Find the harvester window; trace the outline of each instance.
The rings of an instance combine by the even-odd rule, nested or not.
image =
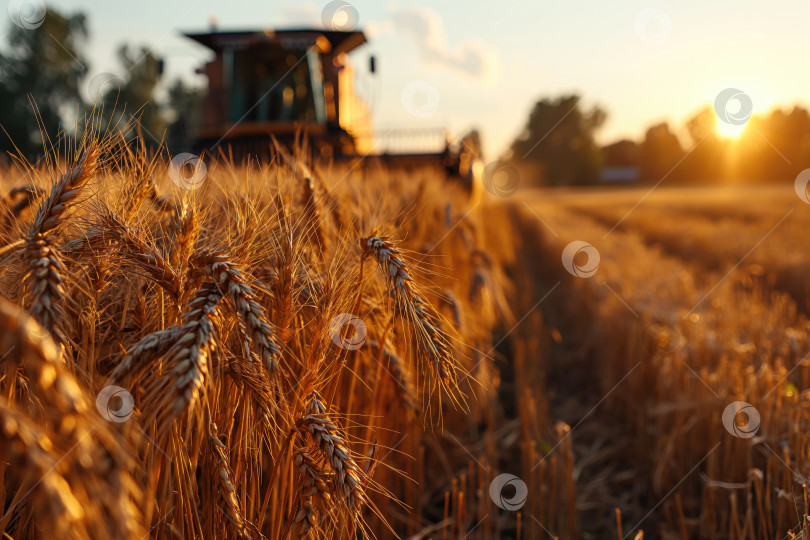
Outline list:
[[[306,50],[285,50],[280,48],[269,50],[264,48],[239,51],[234,54],[234,64],[230,108],[231,121],[266,122],[303,121],[312,122],[320,122],[324,120],[323,100],[320,67],[317,62],[313,62]]]

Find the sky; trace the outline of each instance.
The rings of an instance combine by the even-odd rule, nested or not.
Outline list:
[[[714,0],[638,1],[569,0],[557,2],[531,0],[404,2],[347,0],[340,11],[329,1],[151,0],[123,1],[73,0],[47,0],[45,4],[62,12],[84,11],[89,17],[91,75],[106,72],[122,74],[115,55],[119,44],[146,45],[166,61],[165,84],[177,77],[202,87],[206,78],[193,72],[212,56],[207,49],[181,36],[182,31],[205,31],[215,19],[220,30],[280,28],[307,25],[323,26],[325,11],[337,17],[325,19],[339,25],[355,19],[370,41],[352,54],[357,73],[357,88],[370,102],[377,127],[443,127],[461,136],[474,126],[482,133],[485,153],[500,155],[522,128],[533,104],[540,98],[571,93],[581,94],[586,109],[596,104],[608,112],[608,120],[597,136],[602,144],[625,138],[640,139],[649,125],[666,120],[679,131],[690,114],[714,102],[718,92],[735,87],[750,96],[754,113],[806,102],[810,80],[806,59],[810,48],[810,1],[788,0],[771,2]],[[368,73],[368,56],[377,58],[377,73]],[[31,0],[12,0],[10,8]]]

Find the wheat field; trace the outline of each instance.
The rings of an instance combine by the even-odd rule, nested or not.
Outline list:
[[[574,277],[559,264],[535,272],[536,297],[557,286],[542,305],[547,340],[543,352],[548,417],[572,423],[580,521],[592,524],[593,537],[616,537],[615,509],[620,509],[625,538],[641,530],[660,538],[719,538],[756,539],[805,537],[808,511],[808,336],[807,269],[810,262],[801,240],[810,222],[810,209],[789,184],[761,187],[674,188],[535,192],[514,203],[513,212],[521,215],[518,229],[531,231],[532,260],[558,261],[569,241],[586,241],[599,251],[599,269],[590,277]],[[753,407],[729,423],[723,415],[731,403],[740,401]]]
[[[807,206],[786,188],[728,191],[659,190],[647,199],[642,192],[521,192],[510,200],[472,197],[437,170],[387,170],[375,164],[310,163],[303,152],[276,147],[269,163],[236,163],[222,154],[182,169],[165,150],[119,134],[77,141],[39,163],[15,161],[0,172],[0,410],[3,531],[6,538],[406,538],[410,539],[655,538],[776,539],[806,534],[808,342],[806,259],[795,243],[808,224]],[[565,246],[576,239],[595,246],[601,259],[593,276],[573,275],[565,263]],[[724,422],[724,408],[734,400],[751,404],[761,418],[753,437],[736,435]]]
[[[87,138],[40,165],[17,162],[2,172],[0,275],[2,350],[3,514],[0,525],[7,537],[112,538],[337,538],[405,536],[436,525],[456,532],[493,505],[473,494],[497,466],[498,448],[490,448],[491,464],[465,474],[470,458],[453,455],[450,436],[494,430],[495,330],[511,321],[501,266],[488,255],[480,210],[474,212],[462,190],[436,182],[436,171],[402,174],[381,170],[311,171],[304,161],[277,146],[273,163],[237,165],[223,158],[179,177],[164,154],[147,151],[142,142],[109,136],[101,140]],[[449,487],[445,475],[461,478]],[[441,503],[452,496],[449,512]]]

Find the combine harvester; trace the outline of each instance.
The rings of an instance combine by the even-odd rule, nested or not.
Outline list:
[[[363,32],[310,29],[189,33],[184,35],[208,48],[216,55],[201,71],[208,77],[208,91],[203,101],[202,125],[195,152],[213,154],[220,149],[238,159],[269,159],[274,139],[290,148],[301,138],[312,160],[349,161],[352,168],[377,164],[390,168],[439,167],[448,176],[472,192],[480,165],[477,160],[477,151],[448,136],[444,130],[425,128],[388,130],[381,139],[373,134],[370,108],[355,93],[354,73],[348,54],[367,42]],[[414,151],[414,144],[431,140],[434,144],[430,151]],[[390,140],[400,141],[408,150],[397,151]],[[369,63],[370,74],[377,71],[373,55]]]

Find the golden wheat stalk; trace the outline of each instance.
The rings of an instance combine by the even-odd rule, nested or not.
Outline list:
[[[221,252],[217,251],[208,251],[196,261],[215,282],[230,300],[246,331],[248,337],[254,349],[258,349],[259,358],[270,374],[275,374],[279,371],[280,349],[276,342],[275,332],[268,321],[264,308],[255,300],[255,295],[252,288],[246,283],[240,268]]]
[[[372,350],[371,354],[380,354],[385,363],[386,371],[394,384],[395,391],[406,407],[415,411],[419,409],[415,401],[412,381],[403,360],[394,352],[390,342],[386,342],[385,346],[381,347],[377,341],[373,340],[368,340],[362,345]]]
[[[95,411],[84,391],[62,361],[62,349],[55,344],[45,329],[18,307],[0,299],[0,370],[4,374],[0,379],[0,394],[14,396],[14,406],[37,420],[37,425],[44,428],[52,439],[53,447],[60,449],[55,466],[60,465],[56,472],[64,476],[77,496],[87,517],[84,524],[90,532],[65,537],[129,537],[143,532],[139,524],[139,513],[136,505],[142,495],[131,477],[132,460],[121,444],[119,439]],[[15,389],[18,371],[25,388],[24,392]],[[107,476],[117,478],[116,482],[106,483]]]
[[[62,326],[64,319],[64,313],[61,305],[65,294],[63,285],[65,271],[55,235],[65,212],[76,200],[83,188],[96,171],[99,149],[93,144],[53,187],[47,198],[42,202],[29,230],[26,240],[24,257],[26,267],[22,281],[24,301],[34,316],[44,327],[53,332],[56,339],[64,344],[66,340]]]
[[[126,262],[129,262],[132,268],[148,276],[170,294],[175,297],[179,295],[181,283],[178,275],[163,255],[124,223],[121,219],[111,213],[106,213],[102,218],[102,239],[111,239],[117,244],[120,253]]]
[[[216,424],[210,423],[208,433],[208,447],[209,457],[215,470],[213,479],[216,486],[216,494],[218,501],[216,506],[225,513],[225,526],[229,538],[252,539],[260,536],[254,525],[246,520],[237,497],[237,490],[232,481],[232,472],[229,461],[227,446],[219,439]]]
[[[208,281],[197,290],[183,317],[184,321],[177,330],[178,338],[164,355],[169,371],[156,379],[151,380],[146,386],[145,397],[146,402],[151,409],[151,416],[157,420],[162,431],[169,427],[170,422],[191,409],[197,401],[208,376],[211,357],[217,345],[217,331],[223,294],[213,282]],[[149,366],[139,362],[141,369],[134,372],[137,377]]]
[[[363,258],[370,257],[376,261],[397,301],[397,311],[407,317],[414,326],[418,341],[428,355],[430,366],[441,387],[455,397],[455,386],[457,382],[459,368],[455,361],[449,339],[442,326],[441,320],[433,305],[424,301],[415,286],[407,265],[400,256],[400,252],[387,236],[372,236],[360,240]]]
[[[29,238],[38,235],[46,234],[57,229],[60,224],[60,220],[64,213],[77,199],[83,188],[96,172],[100,153],[98,146],[93,143],[81,156],[77,161],[52,188],[50,193],[40,206],[29,231]]]
[[[309,395],[303,418],[297,422],[297,427],[300,433],[309,435],[335,474],[334,485],[341,497],[342,501],[353,514],[357,515],[362,507],[367,501],[361,469],[354,460],[341,429],[330,419],[326,411],[326,406],[317,392],[313,392]]]
[[[85,514],[82,503],[75,495],[69,483],[64,476],[55,470],[59,462],[59,456],[55,454],[53,444],[46,433],[31,419],[11,408],[4,398],[0,397],[0,431],[3,437],[3,442],[0,446],[0,459],[10,467],[8,472],[19,482],[22,492],[29,491],[36,518],[42,528],[58,538],[77,538],[90,534],[85,527]],[[7,520],[13,516],[9,515],[0,519],[0,529],[7,532],[15,530]]]
[[[297,448],[294,457],[294,463],[299,472],[300,479],[300,486],[298,491],[299,501],[299,508],[293,520],[301,529],[301,536],[305,538],[317,531],[318,527],[318,515],[314,498],[318,496],[324,505],[329,505],[331,501],[328,485],[335,474],[326,472],[310,452],[303,448]]]

